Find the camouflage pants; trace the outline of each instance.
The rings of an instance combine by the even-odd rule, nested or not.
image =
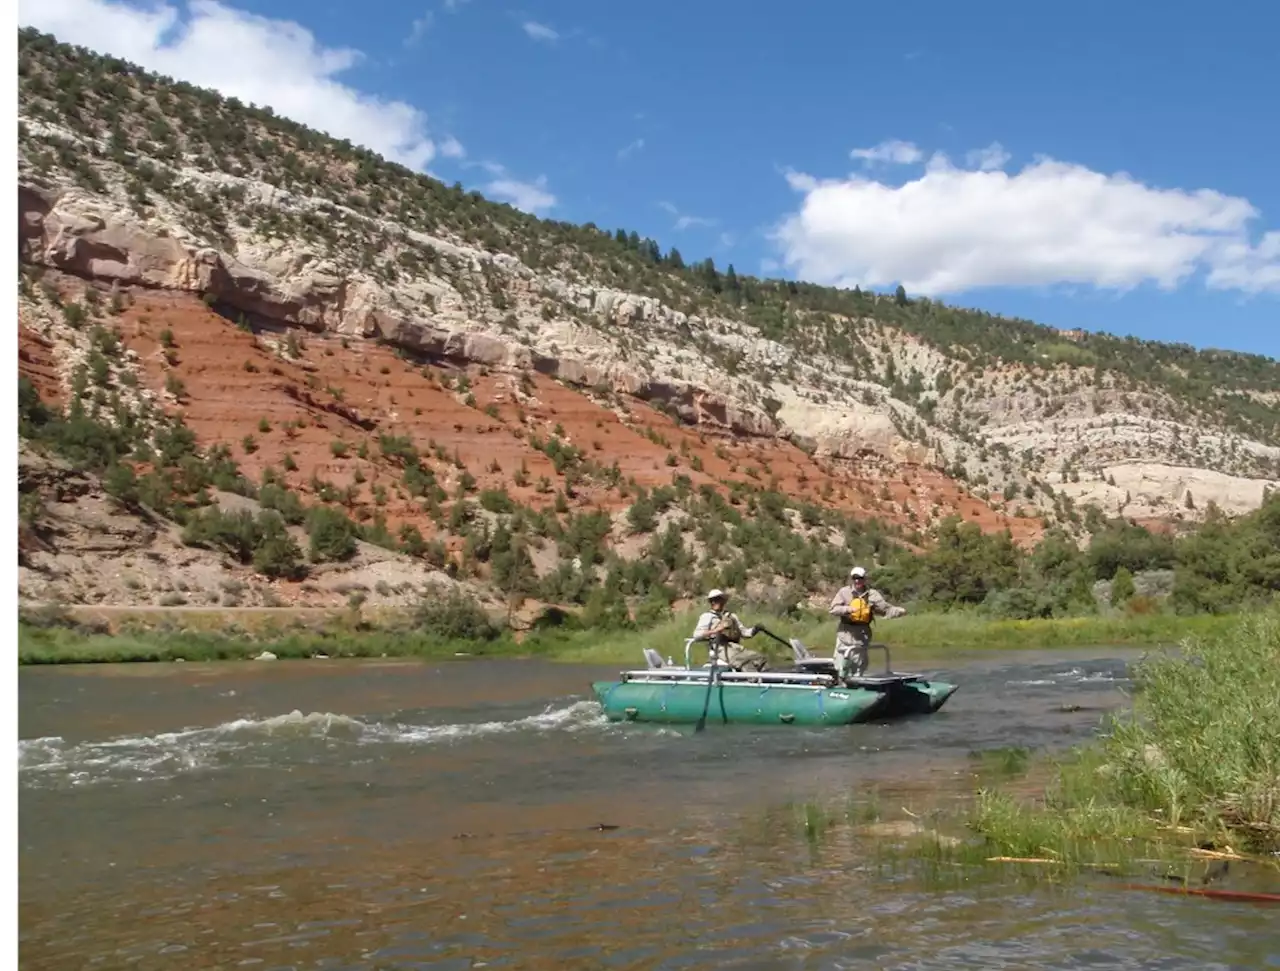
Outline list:
[[[750,670],[758,672],[766,669],[768,661],[765,655],[754,650],[737,645],[730,645],[727,659],[732,668],[739,671]]]
[[[860,628],[853,631],[842,631],[838,633],[835,651],[835,659],[837,667],[846,676],[860,677],[866,672],[869,661],[868,645],[871,641],[871,631],[868,625],[865,630]]]
[[[714,655],[722,663],[727,663],[732,670],[741,671],[745,670],[760,671],[765,670],[768,662],[766,656],[761,653],[736,643],[729,642],[720,644],[715,648]]]

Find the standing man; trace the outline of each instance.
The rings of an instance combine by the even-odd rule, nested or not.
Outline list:
[[[879,591],[869,586],[867,572],[862,566],[855,566],[850,572],[850,584],[840,589],[833,598],[829,614],[838,618],[834,659],[844,675],[861,676],[868,666],[868,646],[871,642],[873,621],[877,616],[889,619],[902,616],[906,613],[905,608],[891,605]]]
[[[720,589],[713,589],[707,596],[710,609],[700,616],[693,634],[693,640],[708,642],[709,660],[728,664],[731,669],[762,671],[766,668],[767,660],[763,654],[741,646],[740,640],[754,636],[756,630],[751,627],[744,628],[736,615],[726,610],[728,595]]]

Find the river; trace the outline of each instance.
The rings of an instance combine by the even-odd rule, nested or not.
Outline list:
[[[1125,891],[1100,880],[1041,885],[993,877],[945,887],[905,872],[888,876],[868,862],[877,836],[851,826],[840,839],[806,842],[789,803],[869,794],[901,819],[972,790],[973,752],[1010,746],[1056,749],[1088,738],[1106,710],[1124,703],[1126,650],[982,654],[906,666],[960,683],[960,691],[934,717],[837,729],[711,726],[706,732],[605,723],[588,697],[588,683],[617,669],[528,661],[307,661],[23,668],[19,674],[19,961],[26,971],[69,968],[440,969],[1196,968],[1280,968],[1276,908]]]

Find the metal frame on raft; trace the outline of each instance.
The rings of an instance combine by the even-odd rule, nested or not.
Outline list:
[[[714,664],[716,682],[728,685],[761,685],[770,687],[813,690],[840,687],[859,687],[875,690],[924,681],[921,675],[892,672],[888,645],[873,643],[868,648],[883,650],[885,655],[885,670],[883,675],[840,678],[834,658],[813,657],[808,648],[795,637],[788,641],[795,656],[796,671],[735,671],[722,662]],[[713,664],[709,662],[697,668],[691,666],[692,646],[697,640],[690,638],[685,641],[685,667],[665,663],[660,654],[652,648],[643,649],[649,668],[621,672],[621,682],[706,685],[712,675]]]

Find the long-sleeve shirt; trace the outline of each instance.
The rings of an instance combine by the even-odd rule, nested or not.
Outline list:
[[[832,601],[829,614],[839,619],[836,635],[837,647],[869,643],[871,634],[871,623],[855,623],[849,620],[847,613],[848,608],[854,599],[861,596],[866,600],[874,617],[894,618],[906,614],[905,608],[891,605],[878,590],[869,587],[861,594],[856,593],[851,586],[845,586],[838,591]]]
[[[698,618],[693,635],[694,639],[708,641],[710,655],[723,661],[729,660],[734,653],[742,650],[736,645],[739,638],[753,636],[754,629],[744,627],[737,615],[729,611],[717,612],[708,610]],[[737,627],[737,636],[720,634],[707,637],[708,632],[726,621]]]
[[[706,635],[710,630],[726,621],[730,621],[741,630],[742,624],[736,614],[728,611],[719,612],[708,610],[699,617],[693,634],[694,638],[700,640],[707,639]],[[720,634],[713,639],[719,640],[724,639]]]

